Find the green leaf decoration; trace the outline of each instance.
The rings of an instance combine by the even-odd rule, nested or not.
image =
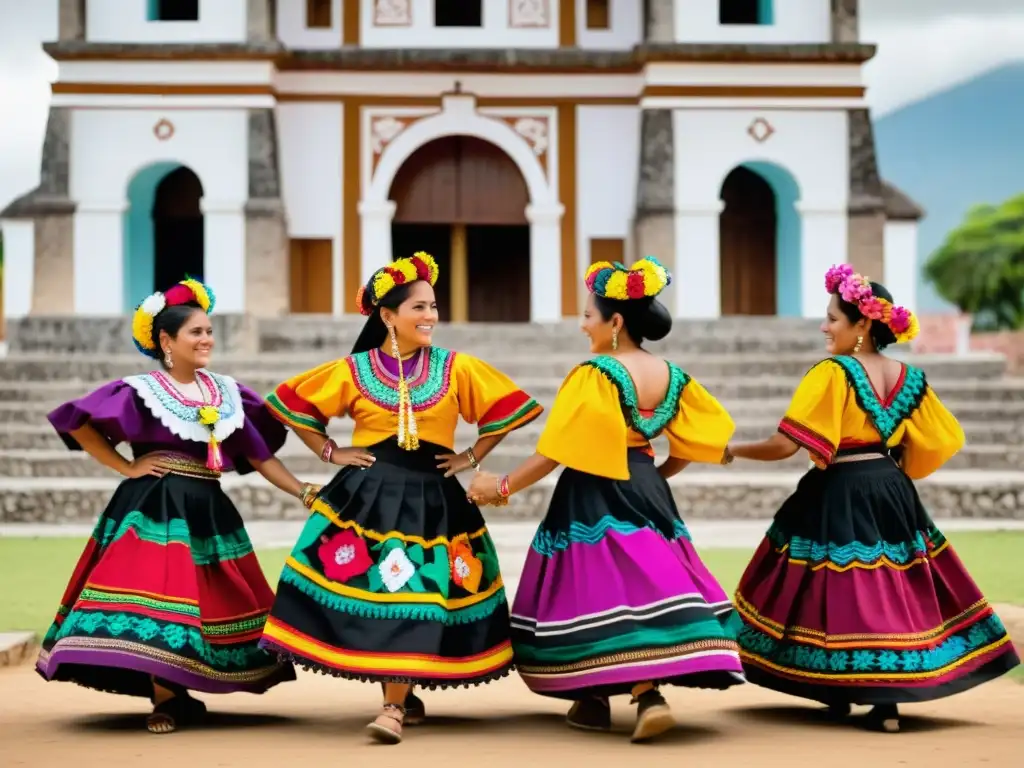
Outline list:
[[[375,592],[381,592],[384,586],[380,571],[379,565],[373,565],[366,574],[368,585],[368,591]]]
[[[437,592],[447,599],[449,595],[450,579],[450,562],[447,547],[439,544],[431,549],[433,557],[432,561],[422,566],[419,570],[419,574],[436,585]]]
[[[314,513],[308,520],[301,533],[294,547],[295,552],[302,551],[310,547],[319,543],[320,537],[326,533],[328,529],[332,527],[331,521],[318,513]]]

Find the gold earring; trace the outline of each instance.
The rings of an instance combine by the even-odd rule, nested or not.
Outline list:
[[[612,340],[612,349],[617,351],[618,347],[618,328],[613,329]]]
[[[862,347],[863,341],[863,336],[857,336],[857,342],[855,346],[853,351],[855,354],[860,352]]]
[[[387,326],[391,343],[392,354],[399,362],[401,368],[399,347],[398,345],[396,332],[394,326],[389,324]]]
[[[164,363],[167,369],[172,368],[172,357],[171,353],[169,349],[166,349],[164,357]]]

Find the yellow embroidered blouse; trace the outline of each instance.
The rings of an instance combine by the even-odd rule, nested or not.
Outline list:
[[[424,348],[407,379],[420,440],[454,450],[455,430],[460,416],[469,423],[478,424],[479,435],[502,435],[521,427],[539,416],[543,409],[534,399],[522,391],[504,374],[479,359],[437,347]],[[295,376],[280,385],[266,398],[268,407],[277,418],[292,428],[325,434],[330,418],[349,416],[355,421],[352,444],[360,448],[373,445],[397,435],[398,379],[383,364],[381,351],[374,349],[330,362]]]
[[[665,398],[654,410],[643,410],[638,407],[636,389],[626,368],[612,356],[600,356],[574,368],[561,385],[537,447],[538,453],[564,466],[587,473],[618,480],[629,480],[627,448],[640,448],[652,452],[650,441],[662,433],[667,437],[671,456],[691,461],[718,463],[735,428],[730,415],[701,385],[676,366],[668,362],[670,381]]]
[[[838,452],[867,445],[903,446],[901,466],[909,477],[920,480],[939,468],[963,447],[965,438],[962,428],[928,385],[924,374],[920,369],[906,364],[895,387],[885,398],[876,392],[863,365],[853,356],[838,356],[821,361],[807,373],[799,385],[778,430],[808,451],[815,466],[824,467],[831,463]]]

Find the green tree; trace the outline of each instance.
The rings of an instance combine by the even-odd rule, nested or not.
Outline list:
[[[941,296],[964,312],[975,316],[975,326],[982,330],[1017,329],[1024,327],[1024,194],[1011,198],[1000,205],[978,205],[969,211],[961,225],[950,232],[942,246],[930,256],[924,268],[925,275]]]

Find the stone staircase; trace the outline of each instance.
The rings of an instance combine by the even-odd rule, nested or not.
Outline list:
[[[0,522],[88,523],[100,512],[120,478],[80,453],[66,451],[44,417],[51,408],[112,379],[150,369],[149,361],[137,354],[125,354],[128,319],[33,318],[11,324],[9,355],[0,364]],[[1005,377],[1005,361],[998,355],[928,356],[901,355],[925,370],[932,385],[963,424],[969,445],[942,470],[918,485],[927,506],[938,517],[1024,518],[1024,380]],[[683,366],[725,404],[737,422],[737,441],[759,439],[772,434],[801,375],[824,355],[817,321],[735,318],[716,321],[678,321],[670,338],[650,348]],[[230,316],[218,318],[218,346],[213,367],[264,393],[292,374],[347,353],[361,324],[359,320],[297,315],[264,322]],[[438,328],[436,343],[481,357],[506,372],[545,406],[549,406],[566,371],[589,355],[575,322],[550,325],[463,325]],[[710,519],[770,518],[808,466],[802,454],[774,465],[740,461],[729,467],[693,465],[671,482],[683,515]],[[301,519],[305,510],[255,476],[225,478],[224,485],[248,519]],[[531,453],[542,428],[542,420],[510,435],[487,460],[486,468],[506,472]],[[530,519],[542,514],[554,482],[555,475],[515,498],[508,508],[486,511],[492,517]],[[325,482],[324,466],[292,436],[279,456],[299,477]],[[340,419],[329,428],[341,445],[349,439],[352,423]],[[456,442],[461,448],[471,443],[476,433],[470,425],[461,425]],[[663,455],[664,442],[655,445]]]

